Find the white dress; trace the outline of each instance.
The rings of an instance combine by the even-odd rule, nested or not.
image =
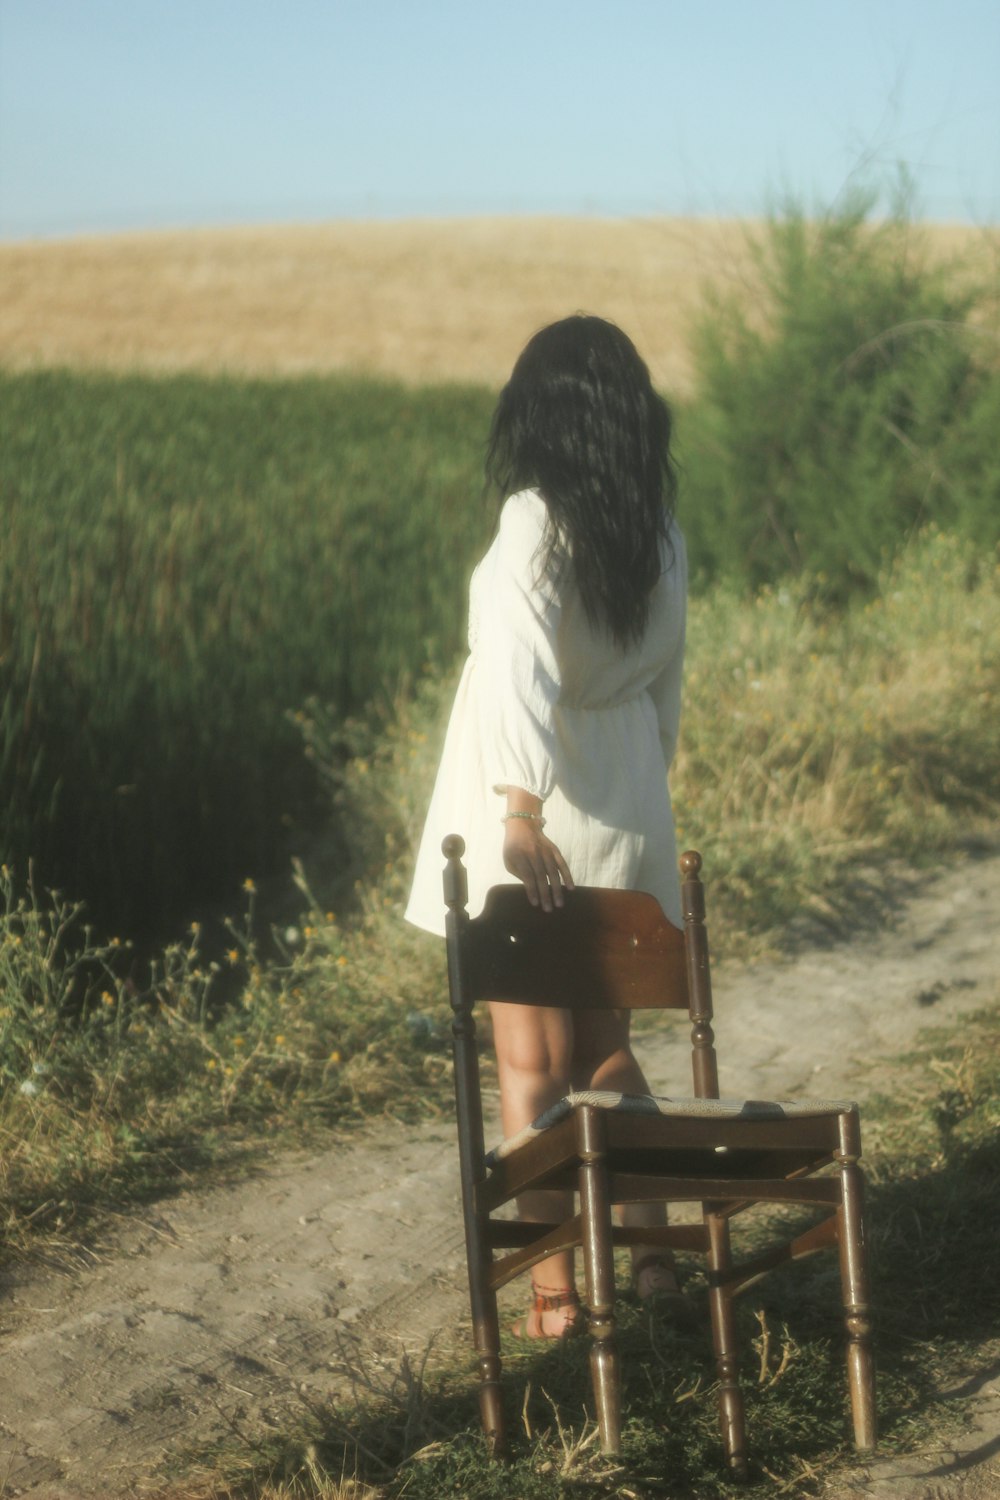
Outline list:
[[[650,891],[674,923],[681,921],[676,845],[667,779],[678,733],[686,605],[686,556],[682,534],[674,524],[662,546],[663,571],[650,599],[648,623],[641,641],[622,650],[607,633],[590,627],[573,579],[539,581],[540,546],[547,518],[544,500],[534,491],[523,491],[505,501],[496,538],[473,575],[470,587],[469,657],[460,680],[418,855],[406,919],[432,932],[444,933],[441,842],[453,832],[465,838],[471,915],[479,913],[490,885],[512,881],[502,862],[504,794],[508,784],[543,798],[547,834],[561,851],[576,883]]]

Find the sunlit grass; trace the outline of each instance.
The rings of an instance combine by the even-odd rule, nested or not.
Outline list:
[[[750,605],[723,587],[692,602],[681,743],[672,784],[681,844],[704,849],[716,940],[728,949],[774,935],[788,918],[807,913],[836,921],[849,915],[873,861],[895,854],[922,860],[989,825],[997,815],[1000,754],[1000,664],[994,644],[1000,636],[1000,576],[996,556],[942,534],[929,533],[884,570],[877,595],[838,611],[810,604],[811,580],[762,591]]]

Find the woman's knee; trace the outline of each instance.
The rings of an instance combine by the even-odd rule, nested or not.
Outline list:
[[[573,1047],[573,1030],[571,1018],[566,1013],[498,1003],[491,1006],[495,1052],[501,1073],[516,1074],[525,1077],[542,1077],[568,1083],[572,1069]]]

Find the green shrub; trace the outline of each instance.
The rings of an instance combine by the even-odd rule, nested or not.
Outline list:
[[[1000,537],[1000,461],[992,434],[1000,421],[1000,385],[995,342],[972,316],[984,296],[961,269],[931,262],[915,229],[900,212],[878,226],[867,221],[872,199],[862,198],[843,211],[810,222],[794,209],[772,220],[753,245],[755,280],[737,292],[710,297],[695,333],[697,398],[680,422],[685,480],[684,522],[696,566],[703,576],[728,577],[754,587],[808,570],[826,592],[842,599],[855,587],[870,588],[884,560],[929,521],[991,545]]]

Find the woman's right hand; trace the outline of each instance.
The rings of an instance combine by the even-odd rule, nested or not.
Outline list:
[[[574,888],[573,878],[559,848],[547,837],[536,818],[510,817],[504,825],[503,861],[508,872],[523,882],[529,902],[547,912],[563,905],[563,892]]]

